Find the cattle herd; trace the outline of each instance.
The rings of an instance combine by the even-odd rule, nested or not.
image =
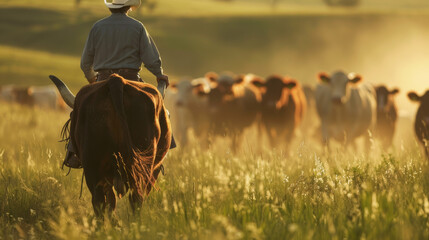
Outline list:
[[[228,72],[220,74],[209,72],[203,77],[195,79],[185,79],[171,85],[165,102],[172,113],[172,119],[175,135],[181,147],[187,147],[189,143],[189,138],[192,134],[198,140],[197,144],[204,148],[208,147],[213,140],[219,137],[227,137],[231,139],[231,148],[234,152],[239,149],[242,142],[244,130],[252,127],[256,129],[257,135],[256,145],[260,147],[262,139],[267,138],[270,146],[283,149],[287,152],[293,138],[298,135],[304,138],[316,136],[328,150],[332,139],[346,146],[355,146],[356,138],[363,136],[366,140],[365,148],[369,148],[370,138],[373,137],[379,140],[385,150],[392,145],[398,115],[394,97],[399,93],[399,89],[388,89],[385,85],[374,86],[366,81],[358,74],[337,71],[331,74],[320,73],[317,86],[313,88],[307,85],[302,85],[297,81],[288,77],[273,75],[264,78],[251,74],[236,75]],[[420,96],[413,92],[408,94],[409,100],[421,103],[415,119],[415,133],[429,159],[429,90],[424,95]]]
[[[273,75],[264,78],[251,74],[243,74],[239,75],[228,72],[219,74],[209,72],[200,78],[183,80],[172,84],[168,90],[165,103],[172,116],[173,129],[180,147],[186,148],[190,143],[189,138],[192,134],[198,141],[198,146],[205,149],[218,137],[231,139],[231,151],[236,152],[242,144],[245,130],[252,128],[257,130],[256,146],[260,146],[265,137],[272,148],[280,148],[287,152],[291,142],[297,135],[304,138],[315,137],[328,149],[332,138],[345,146],[354,146],[356,137],[365,136],[369,145],[369,135],[379,140],[383,148],[387,149],[392,145],[398,113],[394,98],[399,92],[398,88],[390,89],[383,85],[376,86],[364,81],[360,75],[338,71],[331,74],[319,73],[318,85],[314,88],[309,85],[302,85],[297,81],[288,77]],[[32,107],[59,110],[69,109],[54,85],[25,87],[10,85],[0,86],[0,102],[12,102]],[[414,92],[408,93],[408,98],[412,101],[420,104],[416,115],[414,128],[417,138],[423,147],[426,155],[429,159],[429,91],[420,96]]]

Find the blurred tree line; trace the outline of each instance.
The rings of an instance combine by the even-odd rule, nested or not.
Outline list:
[[[360,2],[360,0],[319,0],[322,1],[329,6],[355,6],[359,4]],[[271,6],[275,8],[278,4],[278,3],[282,1],[283,0],[268,0],[269,4],[271,4]],[[214,0],[216,1],[231,2],[235,0],[233,0]]]

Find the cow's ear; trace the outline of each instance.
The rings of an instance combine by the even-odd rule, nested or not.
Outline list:
[[[209,95],[208,94],[208,93],[200,89],[196,92],[196,95],[201,97]]]
[[[412,101],[419,102],[421,99],[420,95],[419,97],[415,92],[409,92],[408,94],[408,98]]]
[[[172,83],[169,85],[169,89],[174,92],[177,92],[177,83]]]
[[[216,82],[219,76],[214,72],[209,72],[205,74],[205,77],[211,82]]]
[[[193,93],[196,95],[201,97],[204,96],[208,95],[208,91],[206,91],[203,85],[204,84],[198,84],[194,86],[193,87]]]
[[[34,87],[27,87],[26,91],[28,96],[32,95],[34,91],[33,88]]]
[[[399,89],[396,88],[388,93],[391,95],[394,95],[398,93],[399,93]]]
[[[198,84],[192,86],[193,92],[196,95],[201,96],[205,95],[206,91],[205,93],[204,85],[202,83],[198,83]]]
[[[319,74],[318,76],[320,81],[326,83],[330,83],[330,76],[329,78],[328,74],[324,73],[319,73]]]
[[[297,85],[296,81],[292,80],[293,81],[290,81],[286,83],[284,83],[284,88],[292,89],[293,88]]]
[[[251,81],[251,84],[259,88],[265,87],[265,83],[262,79],[258,78],[254,79]]]
[[[240,84],[244,82],[245,75],[242,75],[242,74],[238,76],[237,77],[234,81],[234,84]]]
[[[349,76],[349,82],[353,83],[357,83],[361,81],[362,79],[363,78],[359,75],[354,73],[350,73]]]

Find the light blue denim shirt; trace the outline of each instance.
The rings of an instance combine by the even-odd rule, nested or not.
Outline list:
[[[142,23],[122,13],[113,13],[112,15],[95,23],[90,32],[86,43],[84,49],[81,60],[81,68],[88,80],[93,78],[96,74],[96,70],[107,69],[119,69],[123,68],[134,69],[140,69],[142,63],[152,73],[157,77],[163,74],[161,63],[161,59],[158,52],[157,47]]]

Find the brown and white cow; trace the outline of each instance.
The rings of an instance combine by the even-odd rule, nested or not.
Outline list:
[[[362,83],[362,79],[361,75],[349,74],[348,75],[341,71],[337,71],[330,76],[325,73],[318,74],[320,82],[317,86],[315,94],[317,111],[321,121],[321,125],[322,139],[325,145],[329,146],[329,140],[332,138],[346,145],[353,143],[356,138],[367,133],[370,128],[376,123],[376,107],[375,90],[370,84]]]
[[[129,191],[129,198],[133,210],[141,206],[144,196],[150,192],[161,170],[163,160],[170,146],[172,134],[170,124],[161,94],[154,86],[140,82],[126,80],[114,73],[107,80],[90,84],[83,87],[74,98],[63,82],[54,76],[50,76],[51,80],[57,85],[66,102],[73,110],[70,123],[70,140],[75,148],[77,156],[81,159],[87,185],[92,195],[92,203],[96,216],[101,217],[105,211],[111,215],[116,206],[115,190],[119,198]]]
[[[210,91],[210,79],[216,75],[211,74],[204,77],[191,80],[183,80],[177,83],[170,84],[169,96],[166,96],[166,101],[171,102],[170,110],[172,115],[171,117],[174,122],[173,128],[178,139],[179,144],[183,147],[188,146],[188,136],[192,129],[196,138],[201,140],[201,147],[207,147],[207,135],[209,126],[208,105],[207,95]]]
[[[374,134],[381,142],[384,148],[387,148],[391,146],[396,128],[396,123],[398,114],[396,105],[394,100],[394,96],[400,91],[398,89],[388,90],[386,86],[380,85],[375,87],[376,92],[377,110],[377,121],[376,126],[374,130]]]
[[[251,84],[252,80],[257,77],[253,75],[244,75],[234,76],[230,74],[223,74],[218,77],[216,81],[212,81],[211,91],[207,94],[208,100],[208,106],[210,121],[210,133],[216,136],[227,136],[231,137],[232,143],[232,149],[235,153],[239,149],[243,132],[247,128],[253,125],[257,120],[259,113],[259,107],[261,100],[261,94],[258,88]]]
[[[267,78],[265,82],[257,81],[253,81],[253,84],[261,89],[263,93],[261,105],[261,121],[266,131],[271,146],[275,147],[281,144],[285,146],[287,151],[296,129],[302,121],[307,105],[305,95],[299,83],[289,78],[276,75],[274,75]]]
[[[418,96],[417,93],[413,92],[408,93],[409,100],[419,103],[420,105],[417,111],[415,119],[415,133],[419,141],[422,145],[424,148],[425,153],[428,160],[429,160],[429,90],[427,90],[424,95]]]

